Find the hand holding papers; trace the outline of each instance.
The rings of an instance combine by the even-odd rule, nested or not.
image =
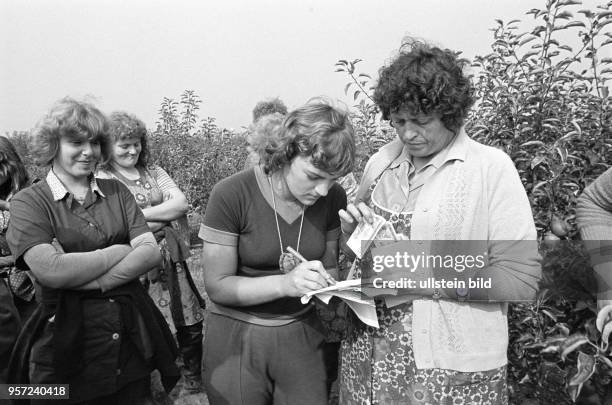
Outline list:
[[[305,305],[314,295],[323,302],[327,304],[333,296],[336,296],[344,301],[360,319],[363,323],[377,328],[379,327],[374,300],[361,294],[361,279],[340,281],[334,285],[310,292],[302,296],[301,300]]]
[[[384,240],[389,240],[393,241],[397,240],[397,236],[392,225],[382,217],[372,213],[373,221],[371,224],[365,221],[361,221],[357,226],[346,243],[349,248],[354,252],[357,257],[361,259],[372,243],[375,239]]]

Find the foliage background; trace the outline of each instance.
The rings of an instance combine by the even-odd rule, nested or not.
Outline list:
[[[510,309],[509,375],[511,403],[570,403],[597,404],[612,400],[612,363],[608,346],[595,326],[595,302],[592,293],[589,260],[576,242],[575,209],[576,199],[587,185],[612,164],[612,113],[609,86],[612,75],[612,36],[608,28],[612,22],[612,1],[591,10],[583,10],[577,0],[546,0],[542,7],[527,10],[525,21],[496,21],[492,31],[491,53],[473,58],[472,74],[479,101],[472,111],[467,124],[468,133],[476,140],[502,149],[513,159],[529,197],[542,246],[544,275],[538,299],[534,304],[514,304]],[[202,101],[196,93],[188,89],[177,99],[163,98],[159,110],[159,120],[149,133],[153,160],[169,172],[190,200],[192,235],[195,235],[211,189],[215,183],[243,168],[247,156],[245,130],[233,132],[217,127],[213,117],[199,118],[198,111]],[[343,59],[336,64],[336,71],[348,76],[345,91],[354,97],[353,120],[357,132],[358,158],[355,173],[358,179],[368,157],[396,135],[380,118],[370,98],[371,75],[358,71],[360,60]],[[44,177],[44,170],[31,165],[28,132],[14,132],[11,137],[33,177]]]

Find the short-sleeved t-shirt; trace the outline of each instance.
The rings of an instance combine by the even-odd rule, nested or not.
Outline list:
[[[89,192],[84,203],[80,205],[69,193],[57,201],[48,183],[48,179],[38,182],[16,194],[11,201],[11,219],[7,234],[7,239],[18,265],[28,270],[27,266],[23,261],[23,254],[34,245],[51,243],[55,237],[66,253],[94,251],[115,244],[129,244],[133,238],[150,231],[145,220],[132,195],[126,187],[118,181],[101,179],[96,180],[99,191]]]
[[[200,238],[207,242],[238,247],[238,264],[237,275],[247,277],[257,277],[281,274],[278,263],[281,252],[274,210],[263,194],[255,172],[259,168],[252,168],[238,173],[223,180],[213,187],[199,234]],[[320,198],[305,210],[299,253],[309,260],[320,260],[325,253],[327,241],[337,240],[340,234],[340,220],[337,211],[346,207],[346,194],[338,184],[334,184],[326,196]],[[254,306],[232,308],[263,318],[287,318],[302,311],[304,307],[298,298],[287,297]],[[292,223],[288,223],[278,214],[278,221],[284,249],[288,246],[296,247],[300,227],[301,215],[297,217]]]
[[[131,240],[149,231],[143,215],[129,190],[117,180],[91,180],[91,186],[83,204],[79,204],[51,171],[45,180],[38,182],[16,194],[11,201],[11,218],[7,234],[7,239],[18,264],[25,269],[29,268],[22,258],[25,252],[36,245],[51,243],[55,237],[66,253],[94,251],[115,244],[129,244]],[[137,355],[133,356],[124,364],[118,364],[120,354],[122,326],[121,312],[118,303],[105,299],[88,299],[81,304],[84,322],[83,327],[83,370],[66,382],[70,384],[70,403],[111,394],[130,382],[150,375],[150,367]],[[37,360],[30,370],[31,383],[58,383],[55,375],[48,370],[53,370],[52,328],[45,322],[45,327],[32,346],[31,356]]]

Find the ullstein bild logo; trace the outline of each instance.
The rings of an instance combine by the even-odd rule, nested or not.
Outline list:
[[[363,286],[387,289],[397,289],[396,294],[410,294],[414,289],[429,290],[439,289],[462,290],[474,292],[479,290],[484,293],[473,295],[487,297],[486,290],[496,289],[496,297],[501,291],[507,290],[508,297],[504,297],[509,301],[524,300],[525,293],[512,297],[513,290],[494,285],[496,281],[505,278],[495,277],[496,272],[505,271],[512,277],[514,271],[518,277],[529,277],[536,284],[541,275],[541,257],[537,241],[398,241],[375,240],[367,241],[369,249],[365,248],[362,260],[370,264],[361,267],[365,271],[362,275]]]

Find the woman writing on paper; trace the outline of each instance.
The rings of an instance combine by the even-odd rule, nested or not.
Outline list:
[[[346,206],[345,192],[334,181],[352,169],[355,150],[353,130],[347,113],[323,99],[315,99],[288,114],[277,126],[281,136],[262,151],[261,164],[225,179],[215,186],[210,197],[199,236],[204,240],[203,255],[206,289],[213,303],[205,344],[205,378],[206,390],[211,404],[323,404],[327,402],[326,376],[324,358],[324,338],[311,304],[302,304],[299,297],[310,291],[328,286],[328,274],[325,267],[336,267],[340,229],[338,210]],[[301,263],[285,251],[289,245],[309,261]]]
[[[485,277],[491,277],[493,286],[487,290],[438,290],[416,288],[398,297],[377,299],[378,330],[355,321],[342,345],[340,387],[341,404],[374,404],[507,403],[506,384],[506,352],[508,339],[505,301],[533,299],[540,275],[535,228],[528,200],[515,167],[508,156],[500,150],[480,144],[470,139],[462,126],[474,101],[472,85],[463,72],[466,63],[454,52],[409,39],[403,45],[397,57],[381,70],[373,97],[385,119],[389,119],[398,137],[369,159],[357,193],[356,203],[340,213],[343,233],[350,234],[361,220],[372,222],[373,213],[380,215],[392,225],[398,238],[418,241],[451,240],[482,241],[489,259]],[[356,277],[370,273],[371,261],[364,260],[357,269]]]

